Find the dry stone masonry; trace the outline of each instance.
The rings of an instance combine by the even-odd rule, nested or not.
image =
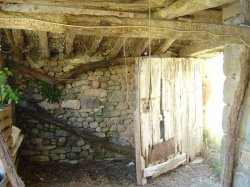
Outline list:
[[[100,69],[81,74],[75,78],[73,82],[68,82],[63,88],[62,95],[59,102],[55,103],[50,103],[43,99],[39,93],[37,88],[36,81],[32,80],[28,81],[25,77],[19,74],[16,82],[26,95],[38,101],[39,105],[58,118],[67,121],[68,125],[78,129],[79,131],[84,130],[96,136],[108,138],[111,141],[121,145],[134,147],[134,123],[135,99],[135,86],[134,65],[126,66],[115,66],[105,69]],[[20,126],[25,133],[25,138],[22,153],[28,160],[43,161],[55,161],[75,163],[88,159],[112,159],[123,156],[116,153],[110,152],[98,147],[93,146],[87,141],[74,136],[65,131],[60,129],[52,124],[46,124],[22,114],[19,122]],[[44,65],[43,70],[52,76],[56,76],[57,71],[52,71],[58,68],[61,70],[57,61],[53,60],[49,63],[54,65],[50,72]],[[39,68],[41,67],[38,62]]]

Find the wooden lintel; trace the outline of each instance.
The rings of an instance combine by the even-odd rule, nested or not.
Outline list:
[[[173,39],[166,39],[163,43],[153,54],[154,55],[160,55],[166,52],[173,43],[175,41],[174,37]]]
[[[178,17],[192,14],[199,11],[205,10],[210,8],[214,8],[228,3],[234,2],[236,0],[219,0],[221,1],[215,0],[208,0],[204,1],[198,0],[188,0],[190,1],[184,0],[177,0],[177,1],[170,5],[160,10],[155,12],[153,15],[154,18],[159,18],[172,19]]]
[[[215,53],[222,52],[223,50],[226,45],[222,43],[208,42],[196,42],[189,46],[185,46],[185,47],[180,49],[179,52],[179,57],[200,57],[209,53]]]
[[[132,56],[136,57],[140,57],[141,55],[149,45],[149,39],[143,39],[139,41],[136,45],[137,46],[135,51],[134,52]]]
[[[38,33],[39,38],[40,42],[39,40],[40,44],[40,49],[43,57],[47,59],[51,58],[50,57],[50,52],[49,48],[48,39],[47,32],[43,31],[39,32]]]
[[[41,80],[47,83],[52,85],[56,84],[57,80],[54,78],[50,76],[44,74],[35,70],[35,69],[30,68],[18,63],[11,62],[7,63],[7,65],[8,67],[18,71],[23,74],[29,76],[36,78],[39,80]]]
[[[118,38],[111,50],[108,56],[109,59],[112,59],[116,57],[120,51],[121,49],[124,45],[127,39],[128,38]]]
[[[96,36],[92,44],[90,49],[87,51],[87,55],[91,57],[97,50],[100,44],[103,39],[103,37],[101,36]]]
[[[73,33],[81,35],[109,36],[116,37],[148,38],[148,19],[117,18],[111,17],[76,16],[69,15],[59,19],[56,15],[45,14],[48,16],[23,14],[0,12],[0,28],[7,28],[18,29],[37,30],[58,33]],[[151,35],[153,39],[170,39],[174,37],[177,40],[187,40],[185,39],[193,40],[214,41],[228,43],[237,43],[242,44],[244,42],[248,44],[250,43],[250,28],[242,26],[217,25],[213,24],[193,23],[189,23],[177,21],[157,20],[151,20]],[[105,24],[105,26],[101,25]]]
[[[73,46],[75,35],[73,34],[67,34],[65,40],[65,58],[68,58],[72,56],[73,54]]]

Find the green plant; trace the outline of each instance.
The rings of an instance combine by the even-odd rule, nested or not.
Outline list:
[[[42,81],[38,81],[38,88],[41,95],[42,95],[44,99],[47,99],[49,103],[54,103],[58,101],[62,93],[62,90],[58,89],[56,86],[48,84],[48,83]]]
[[[7,69],[9,68],[4,68],[4,69],[0,71],[0,107],[1,107],[6,104],[17,103],[20,99],[22,95],[22,93],[17,89],[12,89],[11,87],[7,82],[8,77],[9,77],[13,76],[12,72]]]

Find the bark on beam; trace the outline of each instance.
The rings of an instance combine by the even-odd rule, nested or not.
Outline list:
[[[219,0],[221,1],[215,0],[188,0],[190,1],[184,0],[178,0],[171,5],[153,13],[153,18],[157,18],[172,19],[178,17],[192,14],[199,11],[205,10],[211,8],[217,7],[222,5],[236,1],[237,0]]]
[[[247,87],[249,86],[250,72],[249,74],[250,66],[250,50],[246,47],[245,50],[242,56],[241,61],[241,73],[239,82],[236,91],[235,90],[234,100],[228,119],[228,133],[226,137],[225,148],[225,156],[224,165],[222,173],[222,187],[231,187],[232,185],[233,172],[235,157],[235,149],[236,141],[238,138],[237,131],[240,121],[240,114],[242,107]]]
[[[57,15],[36,15],[9,13],[0,12],[0,28],[7,28],[18,29],[37,30],[58,33],[73,33],[81,35],[109,36],[116,37],[148,38],[148,19],[141,19],[119,18],[110,17],[76,16],[69,15],[64,17]],[[151,20],[151,35],[153,39],[170,39],[174,37],[178,40],[184,40],[188,39],[193,40],[214,41],[228,43],[237,43],[241,44],[243,43],[240,37],[247,43],[250,44],[250,28],[241,26],[220,25],[196,23],[188,23],[176,21],[156,20]]]
[[[67,34],[65,40],[65,58],[70,58],[73,54],[73,46],[75,35],[73,34]]]
[[[51,58],[50,57],[50,52],[49,48],[48,39],[47,32],[41,31],[43,32],[38,32],[38,34],[40,42],[40,49],[43,57],[47,59]]]

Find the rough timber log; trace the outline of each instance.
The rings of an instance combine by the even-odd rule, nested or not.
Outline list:
[[[217,7],[222,5],[236,1],[236,0],[193,0],[177,0],[177,1],[170,5],[160,10],[155,12],[153,15],[154,18],[160,18],[171,19],[182,16],[188,15],[199,11],[204,10],[211,8]]]
[[[34,14],[12,13],[0,12],[0,27],[4,28],[38,30],[57,33],[72,33],[82,35],[92,35],[101,36],[122,37],[148,38],[149,28],[148,23],[148,19],[142,19],[120,18],[110,17],[78,16],[68,15]],[[243,42],[250,43],[250,28],[241,26],[220,25],[197,23],[188,23],[176,21],[156,20],[151,20],[151,37],[157,39],[169,39],[173,38],[186,40],[187,38],[191,40],[205,40],[229,43],[238,43],[242,44]]]
[[[82,130],[80,131],[74,128],[66,122],[53,116],[40,107],[36,104],[32,102],[27,102],[24,104],[29,106],[29,109],[25,107],[20,105],[20,109],[28,115],[32,116],[39,120],[41,120],[47,123],[53,124],[58,127],[72,134],[84,139],[88,140],[91,144],[98,145],[108,150],[112,151],[129,156],[130,157],[134,157],[135,151],[133,148],[129,147],[122,146],[108,141],[108,139],[98,137],[87,132]]]

